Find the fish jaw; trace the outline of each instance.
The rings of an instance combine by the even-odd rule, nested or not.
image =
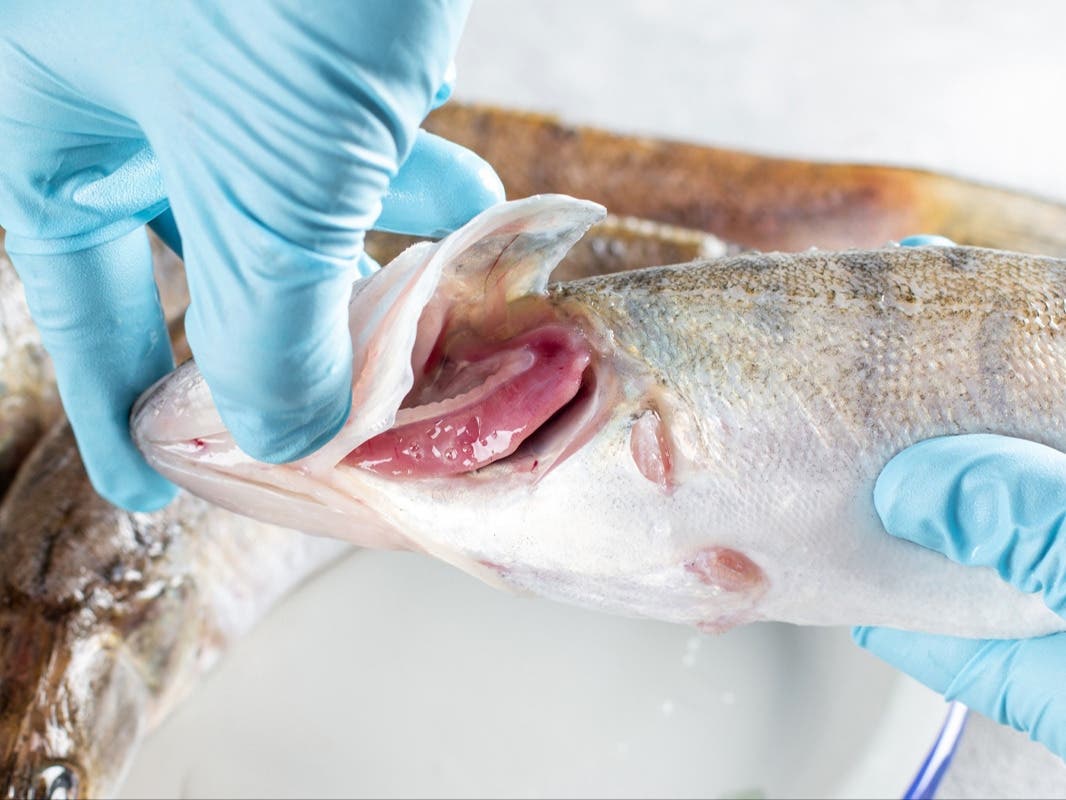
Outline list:
[[[242,452],[223,425],[200,372],[191,360],[178,367],[171,376],[148,390],[140,399],[133,415],[136,441],[153,467],[186,490],[228,510],[285,527],[344,539],[366,546],[384,549],[411,549],[411,542],[360,496],[341,496],[303,466],[266,464],[252,459]],[[339,536],[339,530],[358,532],[348,536]]]

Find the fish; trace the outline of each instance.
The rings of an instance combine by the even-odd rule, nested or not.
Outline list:
[[[104,797],[116,793],[141,740],[176,706],[233,641],[241,637],[290,589],[350,549],[339,541],[307,536],[230,513],[184,492],[162,512],[128,513],[100,499],[89,483],[68,423],[61,417],[32,451],[0,507],[0,772],[0,796],[8,798]]]
[[[352,289],[353,409],[342,431],[317,453],[287,465],[261,464],[242,453],[226,430],[193,360],[141,396],[131,417],[133,437],[151,465],[185,489],[234,512],[365,546],[414,550],[444,560],[495,586],[619,614],[653,618],[715,631],[762,620],[819,625],[879,625],[971,637],[1020,637],[1046,634],[1066,627],[1042,602],[1007,585],[990,569],[961,567],[939,554],[886,535],[873,508],[873,482],[892,454],[932,436],[968,432],[1009,434],[1064,449],[1066,263],[1052,258],[966,247],[753,253],[548,284],[553,266],[606,211],[598,203],[544,194],[495,206],[437,244],[417,244]]]
[[[337,560],[356,552],[344,542],[312,537],[236,515],[184,492],[162,512],[132,514],[113,507],[92,491],[68,423],[56,407],[52,416],[31,419],[39,433],[24,445],[30,454],[14,460],[18,476],[0,505],[0,779],[0,798],[91,797],[115,795],[144,737],[161,724],[226,651],[291,590]],[[572,275],[594,275],[627,269],[649,256],[679,256],[721,252],[724,245],[709,235],[638,220],[613,219],[592,230],[587,244],[561,267]],[[182,261],[153,236],[151,242],[158,284],[177,358],[189,358],[180,320],[188,299]],[[13,289],[0,297],[19,313],[0,318],[0,334],[20,324],[23,341],[42,366],[33,388],[54,394],[54,378],[22,300],[21,286],[8,260],[0,258],[0,285]],[[0,375],[30,377],[18,348],[0,349]],[[402,240],[375,233],[367,249],[381,260]],[[11,421],[27,425],[27,418],[12,414]]]
[[[872,248],[918,233],[938,233],[959,244],[1066,257],[1066,204],[1027,193],[988,185],[932,171],[881,165],[807,161],[574,125],[547,114],[453,101],[433,111],[423,125],[427,130],[473,150],[492,163],[513,198],[554,192],[595,200],[617,214],[708,232],[743,249],[799,251],[814,246],[825,249]],[[648,261],[645,266],[674,262]]]
[[[30,317],[22,287],[6,253],[0,254],[0,521],[0,798],[98,797],[114,795],[143,736],[155,727],[225,650],[295,585],[351,549],[339,542],[312,538],[231,514],[191,496],[182,495],[164,511],[148,514],[127,513],[107,503],[93,490],[79,456],[74,436],[60,409],[51,363]],[[181,259],[149,233],[154,270],[164,312],[176,333],[176,351],[188,355],[179,321],[188,299]]]

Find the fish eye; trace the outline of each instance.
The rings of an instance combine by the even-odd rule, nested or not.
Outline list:
[[[65,765],[53,764],[40,770],[37,775],[31,796],[35,800],[74,800],[77,796],[78,781],[75,773]]]

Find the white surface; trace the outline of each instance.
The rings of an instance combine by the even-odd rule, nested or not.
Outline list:
[[[664,625],[602,617],[556,605],[498,595],[447,568],[409,556],[363,553],[332,571],[284,606],[247,640],[146,747],[126,788],[127,796],[444,795],[630,795],[720,796],[759,789],[774,795],[894,795],[902,789],[937,727],[942,705],[851,646],[843,632],[761,625],[715,639]],[[1066,161],[1059,153],[1066,117],[1063,45],[1066,4],[1051,2],[781,2],[478,0],[458,57],[458,98],[557,112],[572,121],[788,155],[912,164],[1066,198]]]
[[[442,564],[409,554],[360,552],[303,588],[237,648],[145,747],[125,788],[125,797],[445,796],[450,797],[719,797],[760,792],[768,796],[881,796],[901,793],[938,726],[944,704],[919,688],[896,696],[897,718],[882,715],[896,679],[890,670],[852,646],[844,631],[771,625],[751,626],[717,638],[675,626],[608,617],[543,601],[503,595]]]

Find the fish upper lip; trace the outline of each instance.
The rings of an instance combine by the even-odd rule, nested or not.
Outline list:
[[[147,457],[148,453],[145,445],[162,446],[198,439],[206,439],[229,435],[208,396],[208,405],[198,404],[178,405],[168,391],[175,376],[183,377],[196,368],[194,362],[187,361],[148,388],[136,399],[131,409],[129,420],[131,438]],[[197,390],[207,393],[206,385],[197,385]]]

